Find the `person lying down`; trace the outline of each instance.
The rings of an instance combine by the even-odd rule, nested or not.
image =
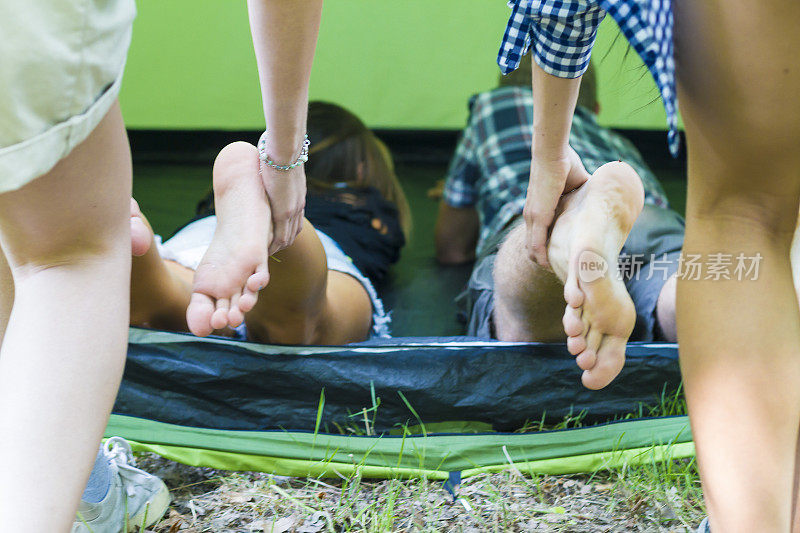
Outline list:
[[[476,261],[466,290],[459,300],[468,317],[468,335],[511,341],[565,342],[583,373],[582,382],[593,390],[608,385],[623,368],[627,340],[676,342],[675,300],[684,234],[683,219],[670,208],[658,180],[629,141],[596,123],[597,100],[593,66],[584,75],[570,136],[573,153],[592,174],[584,184],[561,198],[549,241],[548,254],[551,269],[542,268],[527,258],[523,213],[531,164],[530,149],[533,118],[530,60],[523,60],[518,71],[501,79],[499,88],[476,95],[471,102],[471,114],[445,179],[436,232],[437,259],[444,265]],[[792,252],[796,290],[800,299],[800,218]],[[696,272],[698,276],[737,275],[735,257],[725,270]],[[693,278],[688,258],[683,258],[682,275]]]
[[[472,97],[470,117],[447,174],[436,230],[437,256],[441,263],[458,263],[476,259],[469,285],[460,302],[468,317],[468,334],[508,341],[565,342],[583,371],[583,385],[595,389],[607,386],[622,369],[627,339],[647,341],[676,341],[675,290],[684,227],[682,218],[669,208],[662,188],[635,148],[626,139],[596,123],[597,104],[592,67],[585,75],[569,138],[573,153],[593,175],[584,185],[562,197],[549,243],[550,270],[531,262],[525,244],[525,226],[522,218],[531,164],[530,147],[534,112],[529,61],[521,61],[527,67],[501,79],[499,87]],[[621,251],[628,260],[627,277],[616,276]]]
[[[310,157],[305,168],[309,187],[303,229],[294,243],[268,259],[269,280],[254,302],[231,302],[228,312],[211,318],[213,328],[191,327],[195,333],[221,335],[263,343],[340,345],[390,335],[390,320],[375,290],[391,264],[397,261],[411,223],[408,203],[396,177],[388,148],[353,114],[337,105],[314,101],[309,105],[308,134],[311,141]],[[208,249],[215,231],[220,231],[213,209],[243,205],[235,199],[262,191],[257,147],[238,141],[225,147],[216,158],[213,170],[213,194],[200,203],[198,217],[162,244],[132,198],[131,211],[133,262],[131,280],[131,325],[176,331],[189,331],[186,309],[192,296],[193,273]],[[242,217],[256,216],[238,227],[270,222],[269,205],[264,198],[265,211],[241,212]]]

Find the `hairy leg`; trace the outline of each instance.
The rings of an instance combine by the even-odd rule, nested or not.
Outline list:
[[[498,251],[493,272],[495,292],[495,306],[493,319],[498,340],[514,342],[565,342],[566,338],[562,323],[564,308],[564,282],[550,270],[542,267],[530,260],[526,252],[526,228],[521,220],[510,232]],[[560,219],[556,219],[556,224],[563,223]]]
[[[797,151],[800,79],[795,55],[800,42],[796,29],[800,16],[800,4],[783,0],[767,0],[756,4],[739,0],[675,1],[675,39],[680,101],[688,142],[689,183],[684,254],[701,254],[705,262],[715,253],[761,257],[757,279],[752,274],[741,280],[678,280],[677,313],[683,375],[704,490],[713,531],[787,532],[790,528],[800,417],[800,312],[793,287],[789,256],[800,200],[800,156]]]
[[[88,138],[48,173],[19,190],[0,195],[0,241],[14,273],[15,299],[0,356],[0,531],[33,532],[68,531],[87,480],[120,381],[127,341],[130,246],[127,213],[131,184],[130,154],[119,109],[116,104]]]
[[[610,163],[602,167],[578,190],[565,196],[560,203],[548,247],[548,258],[555,274],[547,272],[530,262],[524,252],[524,228],[515,228],[499,252],[495,268],[496,306],[495,318],[498,337],[504,340],[557,340],[565,338],[556,327],[556,309],[564,309],[563,298],[567,300],[566,310],[563,314],[563,326],[569,349],[577,358],[578,365],[584,370],[583,382],[589,388],[605,387],[620,371],[624,362],[625,345],[635,323],[635,309],[622,281],[615,275],[618,255],[643,205],[642,181],[629,166],[623,163]],[[579,263],[585,260],[587,253],[605,265],[608,270],[596,278],[581,275]]]

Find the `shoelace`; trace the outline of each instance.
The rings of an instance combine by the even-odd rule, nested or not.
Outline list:
[[[105,443],[104,454],[111,463],[116,466],[121,477],[130,483],[125,483],[128,498],[135,496],[134,483],[134,476],[141,475],[143,472],[135,468],[136,462],[130,444],[124,439],[120,437],[110,437]]]

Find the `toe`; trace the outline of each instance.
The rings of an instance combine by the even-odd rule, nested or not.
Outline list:
[[[587,349],[597,353],[600,347],[601,343],[603,339],[603,334],[600,329],[595,327],[590,329],[586,335],[587,343]]]
[[[577,355],[576,360],[577,365],[583,370],[590,370],[596,366],[598,359],[598,351],[600,347],[600,344],[603,339],[603,334],[596,328],[591,328],[591,326],[585,336],[585,349]]]
[[[198,336],[206,336],[212,333],[211,318],[214,311],[214,301],[207,295],[194,292],[191,297],[190,303],[187,309],[187,324],[191,332]]]
[[[568,305],[575,308],[581,307],[585,301],[585,296],[578,283],[577,266],[572,263],[564,286],[564,298]]]
[[[229,300],[225,298],[221,298],[216,301],[216,307],[211,317],[210,324],[215,330],[225,328],[228,324],[228,320]]]
[[[596,366],[597,362],[597,355],[595,351],[588,349],[584,349],[576,358],[576,363],[578,367],[585,371],[590,370]]]
[[[583,385],[588,388],[594,390],[600,389],[610,384],[621,371],[624,366],[626,342],[624,338],[616,337],[606,337],[601,346],[597,356],[597,362],[593,368],[584,371],[582,378]]]
[[[565,312],[562,321],[565,333],[569,337],[583,336],[584,331],[584,324],[581,318],[581,308],[574,308],[570,306],[566,306]]]
[[[249,290],[246,287],[239,299],[238,306],[242,313],[246,313],[251,311],[254,307],[257,302],[258,298],[258,292]]]
[[[240,307],[240,300],[241,296],[238,292],[231,297],[230,303],[230,307],[227,314],[228,322],[231,327],[238,327],[244,320],[244,314]]]
[[[246,284],[246,289],[251,292],[257,292],[266,287],[269,281],[269,274],[266,265],[262,265],[257,268],[257,271],[248,278]]]
[[[571,355],[576,356],[587,349],[586,337],[582,335],[578,336],[571,336],[567,338],[567,349]]]

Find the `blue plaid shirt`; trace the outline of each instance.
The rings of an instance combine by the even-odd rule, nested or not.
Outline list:
[[[481,255],[487,238],[498,233],[515,217],[521,214],[524,208],[531,163],[531,147],[533,127],[533,98],[531,89],[522,87],[504,87],[475,95],[470,103],[471,113],[448,171],[442,198],[448,205],[459,208],[476,206],[482,223],[476,252]],[[573,118],[569,142],[581,159],[587,171],[591,173],[608,161],[621,160],[631,165],[642,179],[646,203],[664,207],[668,206],[666,196],[657,179],[634,146],[627,139],[597,124],[594,114],[578,105]]]
[[[582,75],[587,67],[599,24],[607,13],[615,20],[621,31],[649,69],[659,89],[666,111],[669,130],[668,139],[670,150],[676,156],[679,146],[679,138],[677,128],[677,108],[672,40],[673,20],[670,0],[512,0],[507,3],[512,10],[498,56],[498,63],[504,75],[516,69],[522,57],[530,50],[538,65],[547,73],[561,78],[575,78]]]

